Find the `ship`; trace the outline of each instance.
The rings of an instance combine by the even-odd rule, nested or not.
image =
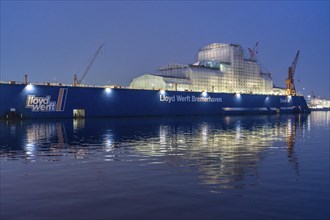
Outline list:
[[[312,112],[313,111],[330,111],[330,100],[328,99],[315,96],[313,92],[312,91],[312,95],[307,95],[306,101],[308,105]]]
[[[166,116],[220,115],[233,114],[270,114],[293,113],[309,113],[310,110],[303,95],[296,94],[294,86],[293,75],[299,53],[290,67],[288,77],[285,88],[275,87],[270,73],[262,71],[256,57],[258,41],[256,46],[249,50],[248,57],[240,44],[214,43],[201,48],[198,53],[196,61],[191,64],[171,64],[161,67],[154,73],[141,75],[133,79],[129,86],[99,86],[82,84],[74,75],[73,84],[51,83],[29,83],[26,74],[23,82],[10,81],[6,82],[0,82],[0,118],[5,119],[16,118],[20,119],[29,118],[73,118],[96,117],[133,117]]]

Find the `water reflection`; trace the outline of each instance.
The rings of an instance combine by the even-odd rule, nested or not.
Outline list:
[[[306,131],[310,126],[310,120],[318,120],[305,115],[275,115],[273,116],[231,116],[206,118],[202,117],[192,118],[146,118],[124,119],[81,119],[54,121],[55,120],[24,121],[17,123],[12,123],[5,121],[0,121],[0,160],[21,160],[25,162],[50,161],[60,161],[64,159],[83,160],[101,160],[106,162],[121,161],[128,161],[141,166],[150,166],[154,164],[162,164],[190,169],[198,172],[200,182],[216,187],[229,188],[233,187],[238,188],[243,187],[247,180],[250,185],[257,184],[259,164],[270,151],[282,151],[286,153],[289,162],[299,177],[299,161],[294,148],[297,135],[306,135]]]

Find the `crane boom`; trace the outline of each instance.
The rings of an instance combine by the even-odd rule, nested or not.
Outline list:
[[[292,70],[292,76],[293,78],[294,74],[298,60],[299,55],[300,51],[298,50],[294,60],[291,66]]]
[[[250,56],[249,59],[252,60],[256,60],[256,56],[258,52],[258,47],[259,41],[257,41],[255,45],[252,49],[250,48],[248,48]]]
[[[95,60],[100,52],[102,48],[105,44],[104,42],[103,44],[99,46],[94,55],[92,59],[89,63],[84,72],[82,76],[78,81],[77,84],[81,84],[84,79],[89,71]]]
[[[294,60],[288,70],[288,78],[286,80],[286,93],[287,95],[291,95],[295,96],[296,94],[295,86],[293,76],[294,78],[294,75],[296,67],[297,64],[300,51],[298,50]]]

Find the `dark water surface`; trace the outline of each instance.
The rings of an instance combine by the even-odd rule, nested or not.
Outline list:
[[[329,150],[330,112],[314,112],[310,115],[238,116],[208,117],[146,118],[58,120],[26,120],[19,123],[0,121],[0,191],[0,220],[11,219],[251,219],[329,219]]]

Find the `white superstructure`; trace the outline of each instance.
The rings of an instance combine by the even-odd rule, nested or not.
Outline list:
[[[200,49],[195,63],[190,65],[174,64],[169,65],[159,68],[158,72],[151,74],[145,74],[132,80],[130,87],[134,89],[161,89],[183,91],[202,91],[217,92],[240,93],[267,94],[282,93],[281,89],[273,89],[273,82],[270,73],[261,73],[260,66],[254,58],[245,58],[241,45],[231,44],[214,43]]]

